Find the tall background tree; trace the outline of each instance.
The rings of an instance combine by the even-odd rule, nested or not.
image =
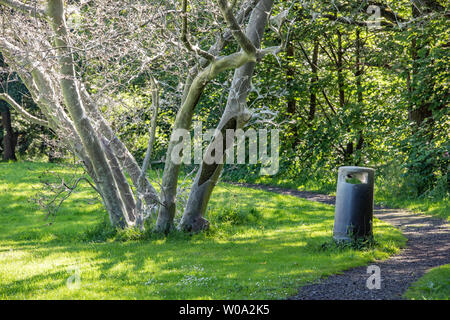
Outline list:
[[[15,161],[19,158],[31,160],[38,159],[52,162],[61,156],[60,151],[58,150],[54,135],[46,128],[38,124],[30,123],[27,118],[10,106],[6,98],[11,97],[23,107],[23,109],[31,110],[31,112],[38,112],[39,108],[34,102],[28,90],[21,80],[17,73],[11,71],[4,61],[3,57],[0,53],[0,110],[1,114],[0,133],[0,144],[2,148],[2,159],[5,161]]]

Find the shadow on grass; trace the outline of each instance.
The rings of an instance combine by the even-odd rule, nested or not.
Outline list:
[[[164,299],[196,299],[202,295],[212,298],[250,298],[251,292],[260,298],[268,298],[265,293],[279,293],[283,286],[292,290],[308,282],[355,266],[362,265],[373,259],[371,248],[365,252],[348,248],[323,250],[322,245],[330,240],[331,232],[315,235],[295,230],[287,230],[282,232],[259,232],[250,236],[235,235],[224,240],[206,239],[199,236],[192,236],[188,242],[181,239],[169,238],[147,242],[133,241],[122,243],[108,243],[59,245],[55,244],[41,245],[35,258],[41,261],[51,261],[53,257],[66,256],[73,257],[73,262],[56,266],[60,270],[55,272],[53,268],[21,280],[7,282],[5,294],[30,296],[44,289],[51,297],[51,291],[56,292],[66,285],[66,280],[71,275],[66,272],[68,265],[80,263],[83,284],[97,283],[99,292],[107,297],[111,293],[111,298],[120,297],[121,290],[142,290],[140,298],[146,298],[150,291],[158,293],[158,297]],[[33,250],[35,243],[21,246],[20,250]],[[387,230],[387,226],[382,226],[378,231]],[[266,281],[264,286],[254,284]],[[110,293],[106,290],[118,290]],[[158,289],[163,286],[163,293]]]
[[[75,205],[79,199],[69,200],[66,208],[53,226],[44,226],[43,215],[36,212],[26,199],[36,178],[18,176],[20,180],[14,180],[15,172],[9,171],[9,176],[0,174],[0,181],[5,183],[8,190],[0,196],[0,255],[7,256],[0,274],[2,292],[0,296],[7,298],[86,298],[193,299],[207,298],[224,299],[263,299],[282,298],[293,293],[301,285],[318,278],[369,262],[375,258],[386,257],[389,248],[383,244],[391,241],[398,243],[399,234],[385,225],[376,230],[380,233],[382,246],[365,251],[349,250],[317,250],[332,237],[333,206],[313,203],[293,197],[237,187],[219,185],[212,196],[208,218],[214,223],[211,232],[195,235],[173,233],[166,237],[153,236],[141,241],[115,242],[106,241],[94,243],[81,240],[84,233],[102,221],[104,211],[100,206]],[[217,217],[227,208],[236,209],[245,216],[253,214],[256,219],[242,224],[218,223]],[[71,266],[78,266],[81,272],[81,288],[76,292],[67,289],[66,282],[70,274],[66,269]],[[9,256],[8,249],[14,250]]]

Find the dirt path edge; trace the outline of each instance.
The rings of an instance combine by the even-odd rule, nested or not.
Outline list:
[[[370,276],[367,266],[353,268],[345,271],[341,274],[331,276],[300,288],[297,294],[287,299],[295,300],[400,300],[408,288],[431,268],[450,263],[450,230],[448,222],[442,219],[401,209],[397,209],[375,206],[374,216],[379,219],[399,228],[408,240],[406,246],[400,253],[382,261],[376,261],[370,264],[379,267],[381,279],[381,285],[379,289],[375,288],[371,289],[367,288],[367,281]],[[235,185],[298,197],[304,199],[334,205],[336,197],[313,192],[301,191],[266,185],[226,182]]]

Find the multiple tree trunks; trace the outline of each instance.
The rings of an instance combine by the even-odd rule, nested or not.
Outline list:
[[[75,63],[66,24],[63,1],[57,0],[50,0],[46,11],[39,11],[41,16],[52,28],[54,35],[54,40],[47,45],[58,52],[58,61],[56,65],[50,66],[45,63],[35,63],[29,59],[28,55],[14,54],[21,50],[6,39],[0,37],[2,53],[13,66],[30,66],[30,71],[19,67],[17,71],[47,120],[43,120],[31,115],[23,109],[7,94],[2,94],[0,98],[6,101],[29,121],[50,127],[54,132],[58,134],[83,162],[87,172],[92,178],[108,212],[112,225],[122,229],[135,226],[138,216],[141,212],[137,212],[133,191],[125,176],[125,171],[129,174],[136,186],[141,175],[141,171],[136,162],[124,145],[114,134],[112,130],[102,117],[98,109],[80,83],[75,70]],[[155,189],[151,186],[147,179],[141,179],[143,182],[144,198],[149,205],[157,203],[158,199]],[[6,3],[20,11],[28,13],[26,5],[18,7],[13,3]]]
[[[56,36],[55,40],[55,44],[59,53],[59,66],[62,77],[60,83],[63,97],[70,114],[85,150],[91,161],[96,178],[96,184],[101,193],[106,208],[109,213],[112,225],[122,228],[133,226],[134,218],[134,208],[130,208],[131,202],[127,201],[129,188],[122,187],[122,182],[128,184],[123,177],[123,173],[118,175],[120,169],[113,170],[111,166],[116,164],[117,161],[112,153],[105,150],[90,120],[86,114],[76,77],[73,55],[69,46],[67,28],[64,13],[64,5],[62,0],[52,0],[48,2],[48,14],[51,22],[52,28]]]
[[[186,231],[192,231],[197,232],[209,227],[209,224],[204,217],[210,197],[223,169],[223,164],[208,164],[203,160],[191,189],[186,207],[180,224],[180,228]],[[246,109],[246,102],[250,89],[255,66],[255,62],[248,62],[235,71],[231,88],[228,98],[227,104],[216,131],[221,132],[221,138],[225,139],[225,133],[227,129],[241,129],[247,123],[251,116]],[[246,35],[251,42],[256,48],[260,47],[269,13],[273,5],[273,1],[260,1],[254,10],[250,18],[246,31]],[[221,146],[225,146],[221,155],[222,163],[226,152],[229,148],[233,148],[234,143],[229,141],[223,141]],[[206,151],[206,155],[210,155],[218,137],[214,137]]]
[[[49,127],[60,136],[82,161],[87,172],[91,176],[108,212],[112,225],[122,229],[135,226],[142,227],[143,215],[140,198],[144,198],[147,205],[160,204],[156,226],[158,231],[165,232],[172,230],[176,209],[177,183],[180,166],[172,162],[171,153],[177,141],[171,141],[168,148],[162,184],[161,199],[145,176],[146,164],[140,168],[134,158],[106,121],[75,71],[78,61],[74,59],[79,53],[75,51],[66,21],[64,4],[62,0],[49,0],[45,10],[15,1],[0,1],[0,4],[40,20],[40,25],[47,35],[39,44],[43,49],[34,51],[35,58],[28,54],[17,54],[29,50],[23,42],[0,36],[1,51],[26,85],[45,118],[41,119],[30,114],[7,95],[0,97],[30,121]],[[226,0],[218,0],[216,4],[228,27],[221,38],[207,52],[191,44],[188,34],[187,11],[187,1],[183,1],[183,21],[182,40],[188,50],[201,57],[185,82],[182,102],[172,131],[191,128],[194,110],[207,84],[225,70],[235,70],[234,86],[240,84],[240,88],[233,87],[234,97],[230,97],[223,119],[231,117],[233,121],[219,124],[219,128],[240,128],[250,118],[245,106],[255,63],[266,54],[277,52],[278,46],[259,50],[265,27],[273,4],[272,0],[246,1],[236,16]],[[182,225],[184,230],[197,231],[205,229],[208,224],[202,217],[214,186],[222,169],[221,165],[201,166],[197,185],[192,188]],[[219,55],[227,42],[234,38],[242,50],[225,56]],[[250,14],[247,30],[243,32],[239,27]],[[46,56],[46,51],[57,52],[50,61]],[[126,172],[132,180],[136,194],[126,178]],[[146,161],[150,159],[151,145],[149,145]]]
[[[218,1],[220,8],[229,27],[237,41],[241,45],[242,51],[211,63],[196,75],[191,82],[187,82],[185,98],[182,106],[176,117],[174,129],[190,129],[192,122],[193,111],[207,83],[215,77],[222,71],[228,69],[235,69],[232,85],[228,98],[227,105],[217,129],[219,132],[229,127],[231,122],[235,122],[234,128],[239,129],[248,121],[249,117],[245,108],[256,59],[255,55],[260,46],[270,11],[273,5],[273,0],[260,0],[252,11],[245,34],[240,28],[225,1]],[[209,228],[209,222],[203,217],[212,192],[222,171],[223,165],[219,163],[208,165],[203,162],[200,167],[191,189],[179,228],[186,231],[196,232]],[[176,195],[178,175],[180,165],[174,163],[171,159],[172,150],[179,141],[171,139],[167,153],[162,185],[162,203],[165,205],[160,207],[157,223],[157,230],[168,233],[173,227],[173,222],[176,211]],[[215,138],[213,139],[206,153],[213,147]],[[227,63],[222,63],[226,58],[231,60]]]

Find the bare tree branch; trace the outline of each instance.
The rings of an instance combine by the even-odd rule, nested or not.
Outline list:
[[[201,56],[210,62],[214,60],[215,57],[207,51],[203,50],[197,46],[193,46],[190,42],[188,38],[187,8],[187,0],[183,0],[182,3],[182,22],[181,39],[182,41],[185,45],[188,50],[193,52]]]
[[[0,0],[0,5],[3,5],[12,9],[18,10],[19,11],[32,17],[35,17],[47,20],[48,18],[47,14],[46,14],[45,10],[42,9],[37,7],[36,3],[35,6],[31,6],[26,4],[19,1],[11,0]]]
[[[34,116],[29,113],[21,106],[10,96],[6,93],[0,93],[0,99],[5,101],[6,102],[29,121],[42,126],[49,127],[49,125],[48,121],[38,118]]]
[[[245,52],[250,55],[254,55],[257,50],[251,41],[244,33],[241,29],[235,17],[232,12],[232,9],[228,5],[227,0],[218,0],[218,4],[224,18],[234,37],[238,43]]]
[[[145,157],[142,167],[142,171],[141,175],[145,175],[146,172],[150,165],[151,156],[154,143],[155,142],[157,119],[159,107],[159,90],[158,85],[155,79],[151,76],[152,88],[152,114],[149,140]]]

